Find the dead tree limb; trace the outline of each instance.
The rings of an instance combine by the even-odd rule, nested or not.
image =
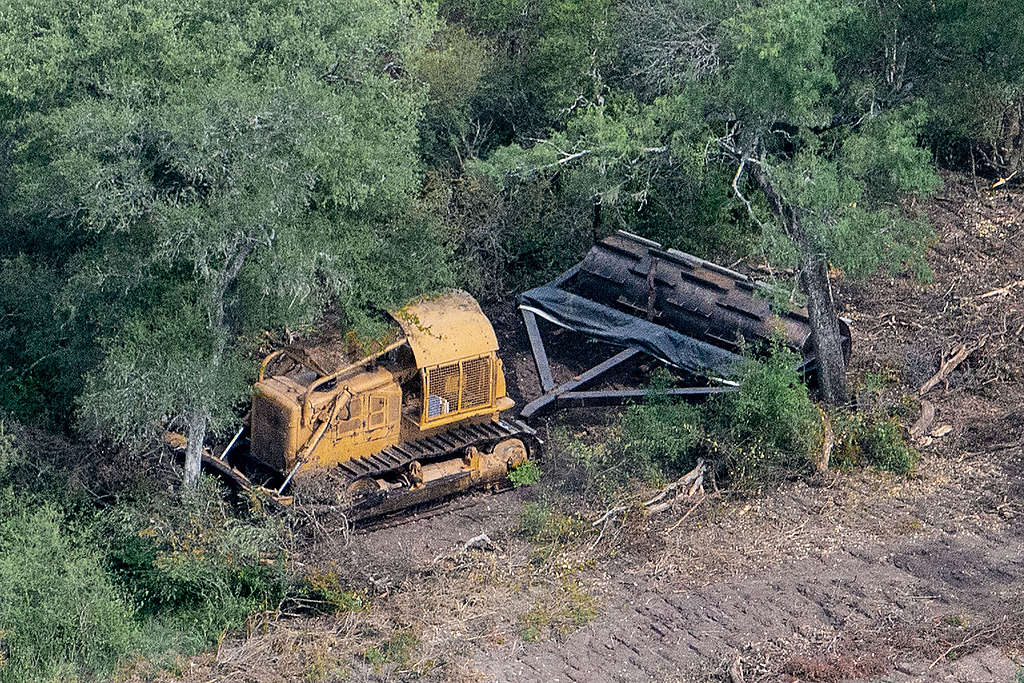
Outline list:
[[[957,346],[949,357],[941,362],[939,370],[920,387],[919,395],[923,396],[940,383],[946,380],[954,370],[972,354],[979,349],[983,347],[987,339],[987,335],[983,335],[977,342],[970,344],[962,343]]]
[[[921,415],[910,429],[909,434],[912,439],[917,440],[928,434],[934,421],[935,415],[935,407],[928,399],[921,399]]]
[[[728,672],[730,683],[744,683],[745,681],[742,668],[742,660],[740,656],[736,655],[729,668]]]
[[[680,496],[680,492],[687,497],[691,496],[698,491],[703,491],[703,480],[706,468],[704,460],[699,458],[694,469],[665,487],[655,496],[641,505],[651,514],[655,514],[671,507],[675,501]]]

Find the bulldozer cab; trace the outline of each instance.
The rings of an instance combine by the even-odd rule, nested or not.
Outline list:
[[[278,471],[287,471],[299,465],[332,465],[372,455],[400,443],[434,436],[461,423],[496,420],[500,412],[515,405],[508,397],[495,334],[476,301],[466,292],[454,291],[443,295],[417,300],[391,314],[401,329],[398,338],[381,350],[358,360],[324,362],[283,349],[270,354],[264,361],[254,389],[251,420],[253,455],[260,461]],[[267,371],[277,357],[292,361],[292,367],[281,375]]]
[[[467,293],[457,290],[440,297],[422,299],[390,313],[402,329],[412,353],[418,373],[416,379],[406,384],[405,416],[416,421],[419,430],[425,431],[476,416],[508,409],[513,403],[507,397],[501,363],[496,354],[498,344],[492,326],[474,299]]]

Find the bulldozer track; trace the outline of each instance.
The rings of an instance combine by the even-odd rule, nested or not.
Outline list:
[[[345,474],[347,481],[342,485],[349,486],[361,481],[374,481],[390,475],[404,474],[413,462],[429,463],[456,456],[473,447],[488,450],[501,441],[512,438],[519,438],[525,443],[536,443],[535,430],[517,420],[509,421],[499,420],[493,422],[465,424],[438,435],[390,447],[377,454],[340,463],[336,469]],[[408,485],[394,489],[376,490],[357,496],[346,511],[350,521],[364,524],[369,520],[387,519],[396,515],[407,516],[410,510],[429,508],[473,487],[468,481],[468,473],[460,473],[430,482],[425,487],[413,488]]]
[[[412,462],[429,463],[455,456],[472,447],[486,449],[505,439],[520,438],[527,446],[528,452],[533,452],[539,443],[535,430],[519,420],[499,420],[492,422],[460,425],[441,434],[391,447],[375,454],[343,462],[332,468],[343,477],[337,482],[340,487],[346,487],[362,480],[372,480],[405,472]],[[357,498],[348,506],[340,506],[335,502],[326,504],[314,501],[302,501],[297,504],[309,509],[322,508],[345,513],[351,522],[358,524],[359,533],[374,531],[428,518],[452,508],[450,501],[459,491],[454,489],[451,493],[440,490],[435,493],[421,489],[400,489],[375,493]],[[257,490],[279,505],[288,506],[280,492],[258,485],[237,467],[209,453],[203,453],[203,463],[208,469],[215,471],[241,489]],[[424,500],[403,505],[394,504],[402,497],[415,500],[418,496]]]
[[[393,446],[375,454],[338,463],[337,468],[346,474],[350,482],[366,478],[375,478],[402,471],[415,461],[426,463],[443,459],[470,447],[488,446],[508,438],[524,438],[532,441],[535,437],[535,430],[518,420],[489,422],[461,425],[434,436]]]

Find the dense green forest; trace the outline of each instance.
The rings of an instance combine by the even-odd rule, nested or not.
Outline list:
[[[379,334],[378,312],[424,292],[459,286],[485,302],[502,300],[576,262],[592,241],[621,228],[703,256],[761,262],[799,277],[776,283],[807,301],[822,358],[838,352],[838,322],[829,277],[870,277],[881,270],[928,278],[922,255],[932,233],[916,202],[937,190],[945,170],[971,172],[994,181],[1013,177],[1024,164],[1024,8],[990,0],[442,0],[438,4],[403,0],[182,0],[0,0],[0,426],[0,595],[22,596],[0,602],[0,680],[100,675],[134,653],[195,652],[269,600],[302,591],[279,564],[242,562],[266,557],[277,531],[274,519],[233,523],[192,543],[209,551],[200,573],[153,529],[153,517],[206,529],[188,514],[217,516],[217,491],[194,513],[153,497],[144,469],[121,465],[170,429],[186,433],[192,445],[230,434],[247,400],[259,350],[316,323],[326,311],[367,340]],[[821,400],[843,405],[849,393],[841,361],[823,367]],[[105,466],[134,480],[98,490]],[[49,461],[74,459],[74,476]]]

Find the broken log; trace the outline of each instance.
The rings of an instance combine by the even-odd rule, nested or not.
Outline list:
[[[641,505],[651,514],[655,514],[671,507],[682,491],[687,498],[699,491],[703,491],[703,480],[706,468],[704,460],[699,458],[695,468],[678,479],[665,487],[655,496]]]
[[[954,370],[972,354],[979,349],[983,347],[987,339],[987,335],[983,335],[976,343],[970,344],[962,343],[958,345],[952,355],[940,362],[940,367],[938,371],[922,385],[919,391],[919,395],[923,396],[941,382],[945,381]]]
[[[916,441],[927,435],[930,430],[935,418],[935,407],[928,399],[921,399],[921,415],[910,429],[909,434],[912,439]]]

